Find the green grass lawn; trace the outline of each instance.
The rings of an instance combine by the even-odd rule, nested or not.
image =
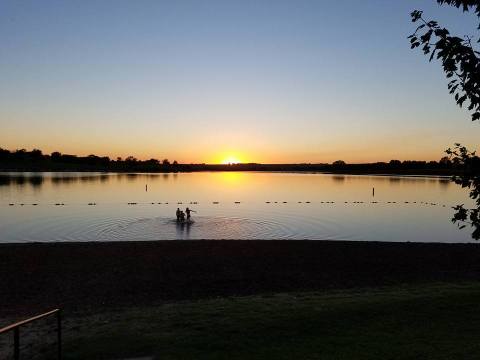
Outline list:
[[[312,292],[216,299],[166,304],[155,307],[143,307],[124,309],[113,312],[67,319],[64,346],[65,359],[109,359],[146,356],[162,359],[379,359],[480,359],[480,283],[464,284],[437,284],[351,291]]]

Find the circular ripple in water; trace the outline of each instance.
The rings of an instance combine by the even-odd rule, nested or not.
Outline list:
[[[174,219],[158,217],[154,218],[143,218],[127,221],[122,220],[115,223],[110,222],[98,223],[92,225],[92,230],[97,229],[94,233],[88,234],[98,240],[156,240],[179,239],[285,239],[290,238],[295,234],[295,230],[278,222],[262,220],[254,220],[245,218],[233,217],[207,217],[197,216],[192,224],[178,224]]]
[[[137,240],[172,239],[281,239],[290,238],[293,234],[292,229],[278,222],[234,217],[204,217],[200,216],[195,218],[193,223],[189,224],[178,224],[174,219],[158,217],[154,218],[142,218],[127,222],[122,222],[118,224],[105,226],[97,232],[96,239],[124,240],[133,239]]]

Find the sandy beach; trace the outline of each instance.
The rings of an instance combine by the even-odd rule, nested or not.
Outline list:
[[[120,242],[102,243],[37,243],[0,245],[0,314],[4,317],[23,317],[49,308],[62,307],[68,312],[95,312],[105,307],[147,305],[170,301],[277,292],[372,287],[409,283],[480,280],[480,246],[475,244],[380,243],[374,242],[314,241],[201,241]]]

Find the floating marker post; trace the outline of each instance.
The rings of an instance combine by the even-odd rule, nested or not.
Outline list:
[[[375,190],[373,186],[372,191],[372,197],[376,196],[375,195]]]
[[[146,193],[148,190],[148,184],[146,184],[145,189]]]

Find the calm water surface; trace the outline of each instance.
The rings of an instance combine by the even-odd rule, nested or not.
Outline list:
[[[316,174],[214,172],[208,173],[155,174],[55,173],[0,173],[0,242],[59,241],[104,241],[178,239],[322,239],[347,240],[445,242],[471,242],[469,229],[459,230],[450,221],[453,212],[451,206],[461,203],[469,204],[467,192],[444,178],[380,176],[357,176]],[[179,226],[174,220],[176,207],[195,209],[194,224]]]

